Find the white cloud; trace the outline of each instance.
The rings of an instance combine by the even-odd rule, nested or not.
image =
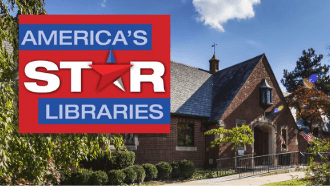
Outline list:
[[[253,5],[259,4],[261,0],[193,0],[193,4],[196,10],[199,14],[198,21],[202,21],[205,25],[209,25],[213,28],[221,32],[224,32],[223,24],[227,22],[228,20],[237,18],[238,20],[242,19],[253,18],[255,14],[253,9]]]
[[[106,0],[103,0],[103,2],[101,4],[102,7],[105,7],[106,5]]]

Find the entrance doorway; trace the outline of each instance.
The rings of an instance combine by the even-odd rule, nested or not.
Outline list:
[[[254,128],[254,140],[255,138],[254,145],[254,150],[255,156],[259,156],[264,155],[271,154],[275,153],[275,148],[274,150],[275,144],[274,145],[275,140],[274,139],[275,135],[274,131],[275,132],[273,127],[267,124],[256,124]]]

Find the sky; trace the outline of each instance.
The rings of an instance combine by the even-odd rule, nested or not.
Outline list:
[[[330,57],[326,57],[330,51],[327,47],[330,43],[330,0],[291,0],[287,1],[251,0],[157,0],[45,0],[45,10],[51,15],[73,14],[80,15],[138,15],[142,14],[146,15],[163,14],[171,16],[171,60],[199,68],[209,70],[209,63],[214,51],[211,46],[216,43],[215,53],[220,62],[219,66],[220,70],[265,53],[279,84],[281,88],[285,90],[280,81],[283,76],[283,69],[293,70],[299,57],[303,56],[301,51],[313,48],[316,54],[324,54],[322,64],[330,64]]]

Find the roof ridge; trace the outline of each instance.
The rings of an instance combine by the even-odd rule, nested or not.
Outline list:
[[[238,65],[242,65],[240,64],[248,62],[256,58],[261,57],[265,54],[264,53],[260,55],[259,55],[244,61],[236,64],[220,70],[217,72],[220,72],[224,70],[226,70],[230,68],[234,67]]]

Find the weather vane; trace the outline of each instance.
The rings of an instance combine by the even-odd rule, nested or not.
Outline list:
[[[211,47],[214,47],[214,57],[215,55],[215,46],[218,45],[214,43]]]

